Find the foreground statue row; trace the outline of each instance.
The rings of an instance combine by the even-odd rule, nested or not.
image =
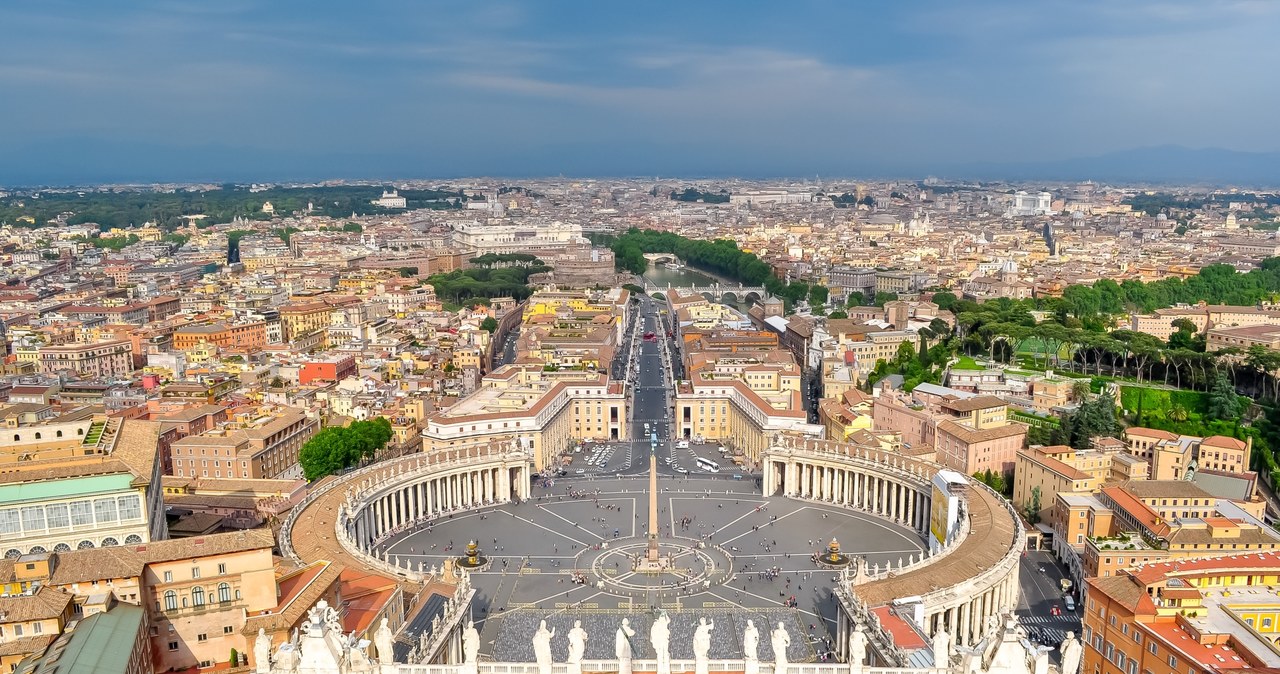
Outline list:
[[[654,621],[650,631],[650,643],[653,649],[657,674],[671,674],[670,641],[670,617],[664,612],[660,612]],[[714,622],[701,617],[692,638],[695,674],[707,674]],[[549,629],[544,619],[531,639],[539,674],[551,674],[553,666],[551,640],[556,634],[555,629]],[[618,671],[622,674],[631,674],[634,653],[632,638],[635,634],[628,618],[624,618],[615,633],[615,656],[619,662]],[[581,674],[581,663],[588,635],[581,625],[581,621],[576,621],[568,634],[568,649],[565,662],[569,674]],[[784,674],[787,664],[787,649],[792,641],[783,623],[779,623],[770,636],[774,660],[774,674]],[[757,655],[759,632],[752,620],[747,620],[742,640],[747,674],[756,674],[759,670]],[[861,646],[865,657],[865,637]]]
[[[456,649],[433,664],[398,663],[395,652],[397,640],[385,618],[371,641],[343,634],[337,611],[322,600],[309,612],[307,620],[283,643],[274,648],[269,636],[260,631],[253,648],[255,674],[527,674],[582,674],[589,635],[578,619],[566,633],[567,647],[563,663],[556,664],[551,643],[557,632],[542,619],[530,639],[535,662],[479,662],[480,634],[472,621],[459,624],[456,631],[441,632],[441,638],[450,638]],[[1033,646],[1013,615],[1006,615],[1003,626],[974,647],[956,647],[944,629],[932,635],[926,651],[932,658],[932,665],[894,669],[896,674],[1050,674],[1049,648]],[[710,674],[714,671],[732,671],[747,674],[788,674],[800,666],[789,663],[788,652],[793,640],[782,622],[768,633],[773,663],[758,660],[761,633],[752,620],[746,620],[741,637],[742,659],[716,661],[717,670],[711,670],[710,654],[715,623],[704,616],[692,627],[693,674]],[[589,671],[632,674],[634,662],[638,671],[666,674],[689,672],[689,661],[681,660],[674,668],[671,656],[671,617],[661,610],[654,618],[646,648],[636,648],[636,632],[628,618],[622,618],[614,633],[614,660],[589,660]],[[867,674],[872,639],[860,624],[849,633],[848,662],[804,663],[805,670],[817,674]],[[1079,674],[1082,645],[1070,632],[1060,646],[1061,662],[1056,674]],[[371,645],[376,652],[376,659],[368,654]],[[645,657],[635,658],[640,649]]]

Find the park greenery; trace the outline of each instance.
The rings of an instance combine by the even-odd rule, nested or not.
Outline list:
[[[673,200],[685,202],[693,202],[714,203],[718,204],[730,202],[730,194],[724,190],[717,192],[704,191],[691,187],[686,187],[683,191],[671,191],[669,198]]]
[[[387,419],[379,417],[368,421],[356,421],[347,426],[332,426],[323,429],[305,443],[300,451],[299,458],[306,479],[312,481],[340,472],[364,460],[371,460],[392,438],[391,426]]]
[[[144,190],[88,191],[16,190],[0,200],[0,224],[31,227],[40,227],[59,220],[70,225],[94,223],[103,231],[140,226],[148,221],[170,231],[188,223],[184,216],[205,215],[195,221],[198,228],[230,222],[236,217],[267,222],[272,216],[262,211],[264,202],[271,202],[276,214],[305,213],[310,205],[312,214],[338,218],[404,212],[398,209],[388,209],[370,203],[381,196],[384,186],[276,187],[253,191],[246,185],[228,184],[209,190],[161,192]],[[400,195],[406,198],[406,209],[456,209],[470,199],[460,191],[438,190],[400,190]]]
[[[479,266],[429,276],[425,281],[435,289],[436,294],[442,301],[456,305],[488,304],[489,299],[497,297],[512,297],[519,301],[528,298],[534,291],[527,283],[531,275],[550,271],[551,267],[544,264],[536,256],[521,254],[479,256],[472,261],[485,260]]]
[[[690,239],[671,232],[632,228],[619,237],[596,237],[597,244],[609,245],[615,256],[615,264],[618,269],[641,275],[647,270],[649,262],[643,255],[654,253],[671,253],[692,267],[704,270],[749,286],[762,286],[771,294],[781,297],[789,306],[804,299],[818,311],[828,301],[828,289],[821,284],[799,281],[787,282],[774,276],[771,266],[752,253],[739,249],[736,242],[727,239],[707,240]]]

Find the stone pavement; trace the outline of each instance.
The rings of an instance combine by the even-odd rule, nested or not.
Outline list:
[[[500,653],[500,660],[532,661],[530,638],[541,616],[591,615],[587,658],[612,657],[613,634],[625,614],[644,638],[636,652],[651,655],[648,645],[649,605],[679,606],[691,616],[686,627],[673,621],[673,658],[691,657],[676,630],[690,628],[700,615],[718,615],[711,657],[737,657],[743,621],[755,612],[785,612],[794,622],[792,649],[802,648],[808,623],[822,636],[831,628],[836,604],[830,593],[833,572],[817,570],[809,556],[836,536],[846,554],[865,555],[869,563],[880,565],[919,553],[923,542],[909,530],[859,512],[829,505],[761,495],[750,481],[662,478],[658,497],[664,539],[672,530],[683,544],[717,544],[732,558],[733,572],[727,581],[704,588],[629,598],[598,589],[589,564],[594,555],[587,548],[609,544],[616,528],[620,537],[634,541],[644,536],[648,497],[645,477],[614,479],[561,479],[552,490],[535,489],[533,501],[440,519],[429,529],[405,534],[389,544],[390,554],[437,567],[448,557],[460,555],[468,540],[477,539],[483,553],[493,561],[488,570],[471,574],[478,592],[474,608],[482,639],[482,654]],[[770,660],[766,626],[756,621],[762,633],[761,659]],[[568,622],[554,640],[557,658],[563,653]],[[762,577],[763,570],[778,567],[777,578]],[[782,602],[795,597],[796,609],[782,609]],[[574,499],[569,491],[587,494]]]

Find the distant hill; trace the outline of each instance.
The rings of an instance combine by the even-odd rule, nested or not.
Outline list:
[[[1004,163],[980,163],[952,166],[942,172],[949,177],[975,179],[1041,180],[1091,180],[1133,183],[1180,183],[1245,184],[1256,187],[1280,186],[1280,153],[1273,152],[1263,153],[1244,152],[1215,148],[1194,149],[1179,146],[1167,145],[1118,151],[1093,157],[1039,162]]]

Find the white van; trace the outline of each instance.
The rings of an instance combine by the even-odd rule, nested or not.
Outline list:
[[[1064,598],[1064,602],[1065,606],[1068,611],[1075,611],[1075,603],[1071,595],[1066,595]]]
[[[687,449],[691,446],[688,440],[681,440],[676,443],[676,449]]]

